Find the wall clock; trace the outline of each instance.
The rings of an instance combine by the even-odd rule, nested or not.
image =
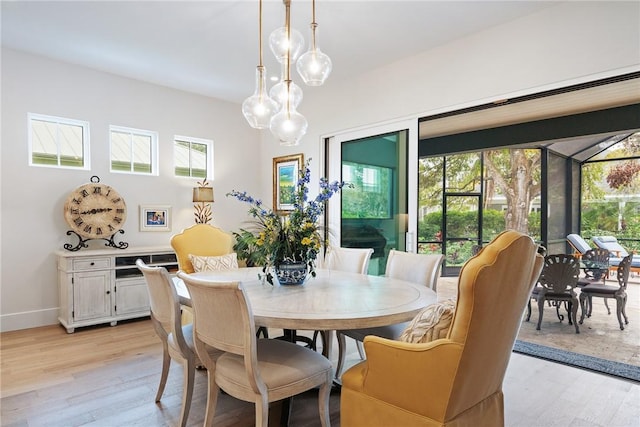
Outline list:
[[[99,176],[92,176],[90,183],[79,186],[68,195],[64,205],[64,217],[71,230],[67,231],[67,235],[75,234],[79,238],[79,242],[76,246],[66,243],[63,248],[72,251],[76,251],[83,247],[88,247],[86,242],[93,239],[107,240],[106,246],[123,249],[129,246],[124,242],[114,243],[114,236],[118,233],[124,233],[123,227],[126,219],[126,203],[120,194],[113,188],[100,182]]]

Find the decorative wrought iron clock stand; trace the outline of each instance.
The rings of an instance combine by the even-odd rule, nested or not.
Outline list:
[[[71,243],[64,243],[64,249],[71,251],[77,251],[83,248],[88,248],[87,242],[91,240],[106,240],[105,246],[114,248],[119,249],[125,249],[130,245],[126,242],[120,242],[116,243],[114,240],[115,234],[124,234],[124,230],[119,230],[108,238],[96,239],[88,238],[84,239],[76,232],[72,230],[68,230],[66,233],[68,236],[73,234],[76,235],[79,241],[74,247]]]

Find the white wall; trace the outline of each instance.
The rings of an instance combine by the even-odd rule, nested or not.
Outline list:
[[[191,188],[197,185],[195,179],[173,177],[173,136],[181,135],[214,140],[214,189],[216,201],[213,205],[213,224],[229,231],[237,229],[246,216],[246,205],[224,196],[231,189],[258,191],[257,171],[261,167],[259,133],[246,126],[239,105],[145,83],[6,49],[2,53],[2,109],[1,228],[2,236],[1,279],[1,328],[7,330],[56,323],[58,305],[55,251],[68,242],[76,245],[77,239],[65,235],[69,228],[63,219],[63,204],[68,194],[75,188],[88,182],[92,175],[98,175],[102,182],[115,188],[126,200],[128,211],[124,234],[116,236],[116,241],[127,241],[130,246],[169,245],[170,235],[194,223]],[[91,171],[82,171],[28,166],[27,112],[51,115],[88,121],[90,125]],[[108,127],[112,124],[159,132],[159,177],[109,173]],[[173,206],[172,232],[138,232],[138,208],[139,204],[160,204]],[[105,242],[97,241],[99,247]]]
[[[267,202],[271,199],[272,157],[302,152],[313,159],[313,182],[317,181],[321,157],[320,138],[400,118],[417,118],[422,116],[628,72],[640,70],[640,2],[569,2],[378,69],[350,81],[336,82],[330,79],[323,87],[305,88],[305,98],[299,110],[309,119],[309,130],[299,147],[280,147],[267,132],[260,143],[260,134],[248,127],[239,113],[239,106],[10,51],[3,51],[2,64],[1,220],[2,256],[1,308],[2,330],[54,323],[57,306],[55,262],[52,252],[63,245],[67,228],[62,215],[62,204],[69,191],[96,175],[123,194],[131,212],[125,228],[127,241],[133,245],[167,244],[167,233],[138,233],[136,212],[138,203],[166,203],[174,206],[174,232],[193,223],[189,190],[196,181],[172,178],[171,139],[174,133],[215,140],[215,186],[214,224],[233,231],[245,218],[246,206],[222,195],[233,188],[246,190]],[[91,123],[92,171],[83,172],[27,167],[26,118],[27,111],[86,120]],[[161,147],[161,177],[138,177],[108,173],[107,125],[115,124],[159,131]]]

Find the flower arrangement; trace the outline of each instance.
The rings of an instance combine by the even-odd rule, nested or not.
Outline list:
[[[273,275],[270,267],[277,267],[282,262],[304,262],[313,278],[315,274],[315,261],[323,243],[323,238],[317,221],[324,211],[325,203],[329,199],[344,186],[343,182],[336,181],[329,183],[325,177],[320,179],[320,193],[312,200],[308,200],[310,176],[309,159],[300,172],[300,177],[295,185],[293,199],[293,209],[287,216],[281,216],[263,205],[262,201],[249,196],[246,192],[232,191],[226,194],[250,205],[249,213],[253,218],[251,229],[243,229],[233,233],[236,240],[234,248],[238,253],[239,259],[245,259],[248,266],[262,266],[268,282],[273,285]]]

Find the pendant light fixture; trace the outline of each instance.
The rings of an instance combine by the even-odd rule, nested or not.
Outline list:
[[[311,32],[311,40],[309,50],[302,55],[298,60],[296,64],[297,71],[305,83],[310,86],[319,86],[323,84],[331,72],[332,68],[332,62],[330,58],[320,50],[317,44],[317,36],[316,31],[318,26],[315,17],[315,0],[312,0],[312,23],[310,24]]]
[[[306,53],[300,55],[304,48],[304,38],[300,33],[291,27],[290,16],[291,0],[283,0],[285,7],[285,26],[272,31],[269,38],[269,45],[276,58],[282,65],[281,80],[267,92],[266,87],[266,70],[263,64],[262,18],[263,11],[262,0],[259,0],[259,64],[256,71],[256,89],[253,95],[246,99],[242,105],[243,114],[253,128],[262,129],[269,128],[273,134],[278,138],[282,145],[297,145],[302,137],[306,134],[308,124],[306,118],[296,110],[303,99],[303,91],[291,78],[291,66],[293,61],[304,82],[310,86],[318,86],[323,84],[333,69],[331,59],[319,49],[317,42],[317,26],[315,14],[315,0],[312,0],[312,8],[311,37],[309,49]]]
[[[266,88],[266,71],[263,65],[262,20],[262,0],[259,0],[259,64],[256,70],[256,88],[254,94],[246,99],[242,105],[242,112],[251,127],[259,129],[265,129],[270,126],[271,120],[279,106],[268,96]]]
[[[292,83],[290,70],[292,58],[291,55],[291,49],[287,49],[285,56],[285,77],[284,81],[287,93],[286,100],[282,105],[280,111],[273,116],[270,123],[270,130],[280,141],[282,145],[297,145],[302,137],[306,133],[308,125],[306,118],[301,114],[297,112],[296,107],[292,101]],[[290,11],[290,4],[291,0],[284,0],[285,8],[285,31],[287,40],[291,40]],[[285,43],[288,47],[292,47],[291,43]]]

